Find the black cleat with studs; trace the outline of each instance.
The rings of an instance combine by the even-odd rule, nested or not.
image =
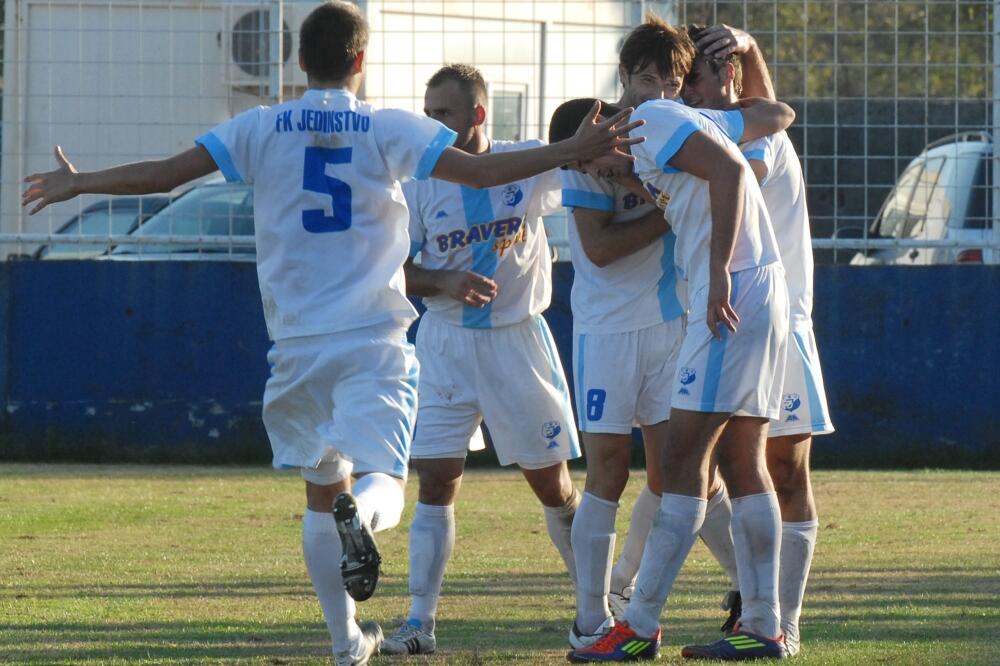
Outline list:
[[[379,576],[381,558],[371,530],[358,514],[355,498],[349,493],[340,493],[335,499],[333,505],[333,514],[338,532],[342,543],[343,553],[340,566],[345,587],[349,595],[356,601],[364,601],[371,597],[375,592]]]

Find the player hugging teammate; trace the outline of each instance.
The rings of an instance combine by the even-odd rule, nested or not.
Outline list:
[[[587,100],[565,103],[552,119],[551,143],[494,141],[485,135],[486,87],[478,71],[467,65],[446,65],[428,83],[424,115],[374,108],[359,98],[369,30],[363,13],[350,2],[328,1],[313,10],[301,27],[299,61],[309,80],[307,93],[293,102],[249,110],[196,138],[196,146],[173,157],[81,173],[56,148],[57,170],[28,177],[22,203],[34,212],[83,193],[130,194],[166,191],[215,171],[254,187],[258,282],[272,348],[262,410],[276,468],[300,469],[306,496],[302,539],[305,564],[325,618],[336,665],[363,666],[375,653],[432,653],[438,596],[454,537],[454,507],[468,449],[481,447],[479,424],[487,422],[501,464],[517,464],[543,507],[550,536],[576,587],[577,615],[570,632],[570,661],[626,661],[655,658],[660,642],[659,615],[682,563],[699,533],[730,576],[726,634],[720,642],[684,648],[683,656],[729,659],[784,657],[799,652],[798,618],[818,524],[807,471],[810,436],[831,431],[811,326],[811,258],[801,170],[784,130],[794,114],[774,98],[760,52],[747,34],[727,28],[690,29],[696,40],[652,16],[628,36],[621,51],[619,108]],[[355,621],[355,604],[375,592],[381,559],[373,534],[398,524],[412,449],[420,495],[410,534],[410,612],[388,640],[376,623]],[[571,414],[568,385],[543,313],[551,299],[550,253],[540,217],[560,206],[571,210],[576,418]],[[620,562],[611,570],[616,510],[626,483],[633,425],[642,427],[649,469]],[[588,470],[583,499],[570,480],[565,461],[580,456],[576,425],[583,434]],[[406,294],[425,295],[428,309],[413,349],[404,336],[416,314]],[[739,100],[738,61],[754,99]]]

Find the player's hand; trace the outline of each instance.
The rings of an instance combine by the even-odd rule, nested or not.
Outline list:
[[[598,121],[601,105],[598,100],[584,119],[571,140],[574,142],[575,152],[574,160],[584,161],[598,158],[611,152],[631,160],[635,159],[623,148],[643,142],[645,137],[629,137],[628,132],[646,123],[642,120],[627,122],[633,109],[629,107],[606,119]]]
[[[74,187],[75,176],[78,172],[72,163],[64,156],[61,147],[57,145],[55,149],[55,158],[59,165],[59,169],[49,172],[30,175],[23,180],[29,185],[22,195],[22,207],[27,206],[33,202],[37,202],[29,214],[34,214],[42,210],[49,204],[67,200],[79,194]]]
[[[721,325],[735,333],[740,319],[730,303],[731,289],[731,277],[728,271],[720,271],[711,277],[709,287],[707,317],[707,324],[713,336],[721,341],[722,335]]]
[[[483,307],[490,303],[497,295],[498,289],[496,282],[489,278],[473,272],[459,271],[445,271],[442,277],[441,290],[448,295],[465,305],[476,307]]]
[[[741,56],[751,49],[755,41],[749,33],[723,24],[709,27],[703,31],[696,43],[698,50],[708,56],[719,59],[723,59],[734,53]]]

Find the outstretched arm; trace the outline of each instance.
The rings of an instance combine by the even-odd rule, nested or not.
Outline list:
[[[737,54],[741,59],[742,69],[743,97],[761,97],[771,100],[776,99],[771,79],[763,56],[755,39],[749,33],[723,24],[707,28],[700,35],[696,45],[699,51],[705,54],[719,58],[724,58],[733,53]]]
[[[632,159],[622,148],[642,142],[643,138],[628,138],[628,132],[642,125],[642,121],[624,123],[633,109],[629,108],[605,120],[597,121],[600,110],[600,103],[596,103],[573,137],[550,145],[526,150],[472,155],[453,148],[445,149],[431,173],[433,177],[478,188],[490,187],[524,179],[570,163],[596,158],[609,153],[617,153]]]
[[[29,185],[22,195],[22,207],[36,203],[29,213],[34,215],[50,204],[70,199],[84,193],[107,194],[144,194],[170,191],[178,186],[216,171],[217,167],[209,152],[199,145],[184,152],[169,158],[123,165],[93,172],[79,172],[63,153],[61,147],[56,146],[54,155],[60,167],[54,171],[30,175],[23,181]]]
[[[670,165],[708,182],[712,221],[710,260],[710,277],[707,322],[709,328],[714,336],[721,337],[720,324],[725,326],[735,333],[739,318],[730,303],[731,283],[729,267],[734,249],[736,235],[743,213],[745,173],[738,159],[705,132],[698,131],[693,133],[669,161]]]

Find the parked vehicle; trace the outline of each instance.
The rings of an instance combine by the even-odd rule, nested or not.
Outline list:
[[[170,237],[181,242],[121,244],[112,251],[108,258],[112,260],[162,260],[166,259],[255,261],[255,247],[230,238],[235,236],[252,237],[254,233],[252,188],[246,184],[211,181],[196,186],[161,210],[136,229],[132,235],[139,237]],[[223,243],[185,242],[184,237],[231,239]]]
[[[964,241],[972,245],[1000,239],[1000,227],[994,218],[993,199],[992,138],[983,132],[967,132],[946,137],[931,143],[903,171],[870,228],[866,238],[873,240],[930,241],[950,241],[949,246],[917,247],[912,243],[902,246],[862,250],[850,260],[855,265],[995,264],[1000,263],[1000,252],[997,248],[963,247]],[[847,228],[839,231],[836,238],[863,238],[863,230]]]
[[[172,199],[168,196],[145,196],[143,197],[116,197],[102,200],[88,206],[61,227],[55,233],[62,236],[91,236],[95,237],[95,243],[53,243],[41,246],[33,255],[33,259],[79,259],[92,258],[106,253],[109,249],[108,243],[96,240],[111,235],[126,235],[131,233],[141,224],[169,204]]]

